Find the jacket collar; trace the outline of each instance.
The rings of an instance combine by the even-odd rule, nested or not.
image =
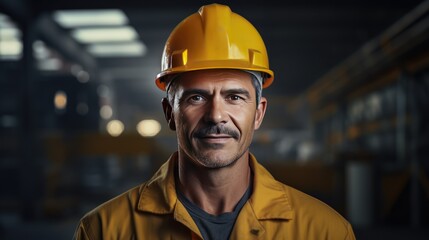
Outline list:
[[[272,176],[263,166],[259,164],[254,156],[250,153],[249,162],[254,173],[253,192],[248,202],[259,220],[270,219],[293,219],[294,213],[286,186],[275,180]],[[177,152],[172,154],[168,161],[162,165],[160,169],[155,174],[146,184],[143,184],[140,190],[140,195],[137,208],[141,211],[159,214],[169,214],[173,213],[178,202],[175,187],[175,168],[178,155]]]
[[[175,171],[175,167],[177,159],[178,153],[176,152],[171,155],[167,162],[165,162],[150,180],[141,186],[139,200],[137,208],[141,211],[154,213],[157,214],[169,214],[173,212],[175,206],[177,201],[177,197],[175,187]]]
[[[272,176],[263,166],[259,164],[254,156],[250,153],[250,165],[254,173],[253,192],[249,202],[253,209],[257,218],[260,220],[269,219],[284,219],[288,220],[294,218],[294,212],[291,203],[288,191],[285,185],[275,180]]]

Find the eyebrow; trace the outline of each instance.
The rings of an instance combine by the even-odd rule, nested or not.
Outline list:
[[[210,95],[210,92],[206,90],[200,89],[188,89],[183,91],[182,98],[187,96],[195,94],[206,95]]]
[[[235,94],[243,95],[247,98],[251,98],[249,91],[245,90],[247,89],[241,88],[234,88],[232,89],[228,89],[222,92],[222,94],[226,95]]]
[[[251,97],[250,92],[243,88],[234,88],[232,89],[228,89],[221,92],[222,95],[226,95],[237,94],[243,95],[247,98],[249,98]],[[210,91],[201,89],[188,89],[184,91],[181,98],[187,97],[187,96],[195,94],[205,95],[206,96],[210,95]]]

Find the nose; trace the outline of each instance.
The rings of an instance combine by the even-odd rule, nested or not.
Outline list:
[[[225,104],[221,97],[215,97],[211,99],[210,104],[207,104],[207,107],[205,115],[205,121],[212,124],[226,123],[228,119],[228,115],[227,113]]]

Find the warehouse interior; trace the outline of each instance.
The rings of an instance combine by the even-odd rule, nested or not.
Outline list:
[[[252,22],[265,41],[275,78],[272,86],[264,90],[263,94],[268,100],[268,109],[262,126],[255,134],[250,150],[278,180],[318,198],[330,205],[352,223],[357,239],[429,239],[429,41],[429,1],[415,0],[399,1],[377,0],[344,1],[312,0],[304,1],[238,0],[215,2],[229,5],[232,10]],[[0,0],[0,239],[71,239],[80,218],[89,210],[115,196],[147,180],[177,147],[175,132],[169,130],[162,111],[161,100],[165,93],[157,89],[154,80],[160,69],[162,51],[169,34],[180,21],[210,1],[132,1]]]

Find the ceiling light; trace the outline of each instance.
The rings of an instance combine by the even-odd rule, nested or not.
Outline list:
[[[12,27],[4,27],[6,28],[0,27],[0,39],[3,40],[8,40],[19,39],[21,36],[21,32],[18,28]]]
[[[95,56],[100,57],[114,57],[137,56],[142,56],[146,53],[147,49],[145,45],[143,43],[139,42],[131,42],[127,43],[107,44],[95,44],[91,45],[88,47],[88,51]]]
[[[12,40],[0,41],[0,57],[5,56],[20,56],[22,52],[22,44],[20,40],[16,39],[14,40]]]
[[[54,20],[61,26],[65,28],[69,28],[89,26],[113,26],[124,25],[128,23],[128,20],[125,14],[121,10],[113,9],[111,10],[68,10],[56,11],[53,16]]]
[[[137,39],[137,32],[133,28],[129,27],[116,27],[112,28],[83,28],[72,31],[72,36],[78,41],[82,43],[87,43],[108,42],[116,42],[131,41]]]
[[[0,60],[17,60],[21,58],[23,48],[21,39],[21,31],[14,24],[9,18],[9,17],[5,15],[0,13]]]

